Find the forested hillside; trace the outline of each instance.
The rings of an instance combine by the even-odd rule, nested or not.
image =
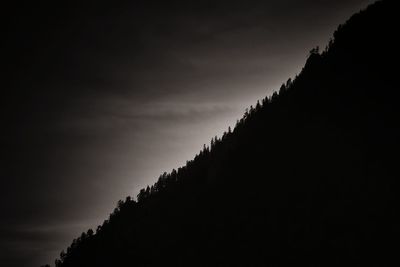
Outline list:
[[[119,203],[114,212],[97,229],[88,231],[72,242],[56,262],[57,267],[102,266],[286,266],[291,264],[313,266],[342,265],[385,265],[394,260],[398,262],[398,235],[400,231],[399,208],[400,95],[398,77],[399,48],[397,19],[398,11],[396,1],[383,1],[375,3],[352,17],[344,24],[339,26],[325,49],[312,49],[301,73],[281,86],[277,92],[249,108],[233,129],[228,129],[221,138],[216,138],[183,167],[161,175],[157,183],[141,190],[136,199],[128,197]]]

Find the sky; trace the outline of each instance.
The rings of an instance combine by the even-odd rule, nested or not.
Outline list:
[[[40,1],[20,2],[4,10],[6,30],[2,33],[4,48],[1,108],[2,128],[1,135],[2,159],[0,195],[0,266],[32,267],[50,263],[82,232],[101,224],[115,208],[117,201],[129,195],[136,196],[140,188],[155,182],[160,174],[182,166],[216,135],[220,135],[239,119],[247,107],[276,90],[289,78],[300,72],[310,50],[318,45],[323,49],[338,25],[373,1],[367,0],[276,0],[264,1],[236,0],[208,1],[204,0],[184,1],[121,1]]]

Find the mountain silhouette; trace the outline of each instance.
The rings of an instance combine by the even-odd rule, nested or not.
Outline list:
[[[322,266],[394,265],[398,264],[400,221],[399,211],[400,95],[398,78],[399,48],[397,19],[398,11],[396,1],[382,0],[354,15],[344,24],[339,26],[326,48],[321,51],[317,48],[312,49],[303,69],[298,75],[281,86],[280,90],[249,108],[233,129],[228,129],[221,138],[216,138],[182,168],[163,174],[155,184],[141,190],[135,201],[131,196],[120,202],[108,219],[95,230],[89,230],[73,241],[56,262],[56,267],[103,266]]]

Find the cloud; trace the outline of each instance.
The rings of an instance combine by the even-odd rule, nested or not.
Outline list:
[[[101,222],[112,210],[117,200],[136,193],[138,189],[155,181],[159,174],[182,165],[216,134],[220,135],[242,115],[244,108],[270,93],[301,68],[308,51],[316,45],[323,45],[331,35],[334,28],[351,14],[371,1],[364,0],[340,1],[303,0],[299,1],[280,0],[266,1],[213,1],[200,0],[196,1],[117,1],[87,1],[76,6],[73,2],[36,2],[8,9],[10,28],[4,33],[5,53],[3,64],[7,66],[2,93],[2,113],[6,119],[1,136],[2,148],[6,156],[6,163],[1,171],[0,206],[3,215],[0,224],[0,248],[7,252],[0,260],[0,266],[32,266],[49,262],[84,228]]]

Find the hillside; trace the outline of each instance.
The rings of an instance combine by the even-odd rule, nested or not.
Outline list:
[[[384,265],[395,260],[399,247],[397,240],[400,222],[398,218],[399,190],[398,156],[400,145],[400,114],[398,76],[399,42],[397,38],[397,6],[395,1],[379,1],[352,17],[335,32],[332,40],[325,50],[312,49],[301,73],[283,85],[280,90],[249,109],[233,130],[228,130],[220,139],[215,139],[185,166],[161,175],[157,183],[142,190],[135,201],[130,197],[118,203],[118,207],[98,229],[84,233],[67,248],[56,262],[57,267],[100,266],[285,266],[293,264],[314,266],[341,265]]]

